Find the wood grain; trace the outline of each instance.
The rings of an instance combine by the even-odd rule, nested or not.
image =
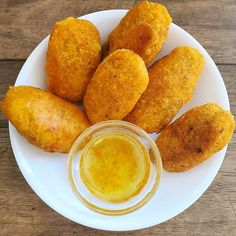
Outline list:
[[[23,65],[24,61],[0,61],[0,102],[1,102],[7,91],[9,87],[14,85],[15,81],[20,70]],[[7,127],[7,122],[3,116],[2,112],[1,112],[0,113],[0,127]],[[0,108],[0,112],[1,110]]]
[[[92,12],[106,9],[129,8],[137,1],[121,1],[117,0],[99,1],[85,1],[69,0],[65,1],[45,0],[23,1],[13,0],[5,1],[1,0],[2,2],[0,10],[0,30],[1,34],[0,47],[0,59],[25,59],[41,40],[49,34],[52,27],[55,22],[69,16],[80,16]],[[235,41],[236,35],[235,27],[236,23],[236,5],[234,0],[220,1],[209,0],[181,1],[168,0],[166,1],[159,1],[167,6],[173,18],[173,22],[182,27],[195,37],[207,50],[214,59],[216,63],[236,63],[236,45]]]
[[[102,235],[141,235],[182,235],[220,235],[236,235],[236,135],[235,132],[229,147],[223,164],[213,183],[199,200],[188,209],[174,218],[157,226],[142,230],[131,232],[109,232],[94,230],[72,222],[56,213],[40,200],[25,181],[16,163],[10,144],[8,130],[8,124],[0,111],[0,236],[34,235],[41,236]],[[126,9],[131,7],[138,0],[106,0],[101,1],[69,0],[0,0],[0,102],[9,86],[14,84],[16,78],[25,60],[30,53],[45,36],[49,34],[53,24],[57,21],[69,16],[78,16],[100,10],[121,8]],[[179,0],[161,0],[157,2],[164,3],[169,10],[175,23],[182,27],[196,38],[206,49],[217,63],[225,83],[229,95],[232,113],[236,116],[236,0],[197,0],[193,1]]]

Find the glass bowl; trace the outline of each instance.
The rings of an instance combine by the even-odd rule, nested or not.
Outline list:
[[[110,120],[93,125],[83,132],[76,140],[72,146],[69,153],[68,164],[68,174],[70,183],[73,190],[83,204],[95,211],[103,214],[112,215],[120,215],[129,213],[138,209],[148,202],[152,198],[158,187],[162,170],[162,164],[159,151],[155,143],[144,130],[133,124],[124,121]],[[82,159],[87,151],[89,145],[96,139],[107,133],[110,133],[115,131],[135,139],[139,142],[148,154],[148,175],[144,185],[135,195],[121,202],[112,202],[104,200],[91,192],[81,177],[83,176],[83,163]]]

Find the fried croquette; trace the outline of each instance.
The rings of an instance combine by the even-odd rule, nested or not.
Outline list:
[[[82,100],[88,83],[100,62],[101,56],[100,36],[98,31],[92,23],[86,20],[77,19],[70,17],[62,21],[56,23],[50,37],[48,47],[46,59],[46,67],[48,86],[50,92],[69,101],[77,101]]]
[[[75,140],[85,129],[89,127],[89,123],[86,117],[77,106],[58,97],[52,94],[39,89],[28,86],[21,86],[17,87],[11,87],[4,98],[2,108],[4,114],[20,133],[31,143],[49,152],[60,152],[64,153],[69,152],[71,146]]]
[[[228,111],[224,110],[216,104],[206,104],[194,108],[185,113],[181,117],[171,124],[161,133],[156,142],[161,154],[163,165],[166,170],[172,172],[180,172],[188,170],[206,160],[215,153],[222,149],[227,144],[228,144],[233,134],[235,123],[233,115]]]
[[[102,63],[100,64],[88,85],[84,99],[84,106],[87,116],[91,123],[95,124],[95,123],[107,120],[120,120],[130,112],[148,85],[148,73],[142,58],[130,50],[122,49],[114,52],[104,59]]]
[[[146,65],[149,65],[160,51],[162,48],[163,44],[167,38],[169,25],[170,25],[172,20],[167,10],[163,5],[146,1],[141,1],[141,2],[128,11],[128,12],[122,19],[117,27],[111,32],[109,36],[106,44],[108,53],[111,53],[116,50],[124,48],[132,50],[136,53],[140,55],[143,59]]]
[[[147,132],[160,132],[171,120],[178,112],[182,106],[191,100],[200,74],[202,70],[204,62],[204,58],[197,49],[185,46],[181,46],[176,48],[168,55],[158,61],[148,69],[149,77],[149,83],[147,88],[134,108],[124,120],[135,124],[139,126]]]

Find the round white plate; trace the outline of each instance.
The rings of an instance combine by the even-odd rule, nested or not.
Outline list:
[[[11,142],[15,157],[20,169],[26,180],[31,187],[41,199],[57,212],[75,222],[91,227],[99,229],[118,231],[139,229],[155,225],[165,221],[175,216],[183,211],[196,201],[208,187],[213,180],[219,169],[224,158],[226,148],[216,154],[211,158],[200,165],[187,172],[181,173],[169,173],[163,170],[160,186],[158,190],[150,202],[140,209],[132,213],[121,216],[108,216],[96,213],[88,209],[80,202],[71,189],[67,176],[67,154],[48,153],[28,143],[17,131],[10,123],[9,127]],[[211,58],[201,45],[191,36],[173,23],[170,28],[169,35],[162,51],[158,56],[159,58],[165,55],[179,45],[188,45],[199,49],[204,56],[206,63],[202,74],[200,78],[192,101],[181,109],[178,116],[187,110],[197,105],[209,102],[213,102],[217,103],[223,107],[229,110],[229,103],[226,89],[221,76],[216,66]],[[46,89],[45,60],[45,55],[49,37],[46,37],[36,48],[28,58],[20,72],[16,81],[15,85],[29,85],[41,88]],[[108,34],[118,23],[125,14],[127,10],[109,10],[89,14],[80,18],[89,20],[94,23],[99,30],[103,44]]]

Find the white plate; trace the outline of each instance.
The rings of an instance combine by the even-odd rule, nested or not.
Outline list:
[[[40,198],[52,208],[59,213],[75,222],[91,227],[99,229],[118,231],[139,229],[155,225],[165,221],[175,216],[183,211],[196,201],[208,187],[213,180],[219,169],[224,158],[226,148],[216,154],[211,158],[200,165],[187,172],[181,173],[169,173],[164,171],[159,188],[152,200],[142,208],[130,214],[121,216],[108,216],[99,214],[92,211],[85,207],[77,198],[72,191],[67,176],[67,155],[55,153],[48,153],[30,144],[18,132],[10,123],[9,127],[11,142],[15,157],[22,173],[28,183]],[[209,102],[214,102],[219,104],[224,108],[229,109],[229,103],[226,89],[221,76],[216,66],[211,58],[201,45],[191,36],[182,29],[174,24],[172,24],[170,30],[168,39],[158,57],[159,58],[165,55],[177,46],[182,45],[188,45],[198,48],[205,57],[206,63],[201,77],[200,78],[192,101],[188,104],[179,112],[178,116],[187,110],[197,105]],[[36,48],[28,58],[20,72],[16,81],[15,85],[29,85],[46,89],[45,74],[45,54],[47,49],[48,37],[46,37]],[[126,10],[108,10],[89,14],[80,18],[89,20],[95,24],[101,33],[102,42],[104,42],[109,32],[115,27],[126,12]]]

